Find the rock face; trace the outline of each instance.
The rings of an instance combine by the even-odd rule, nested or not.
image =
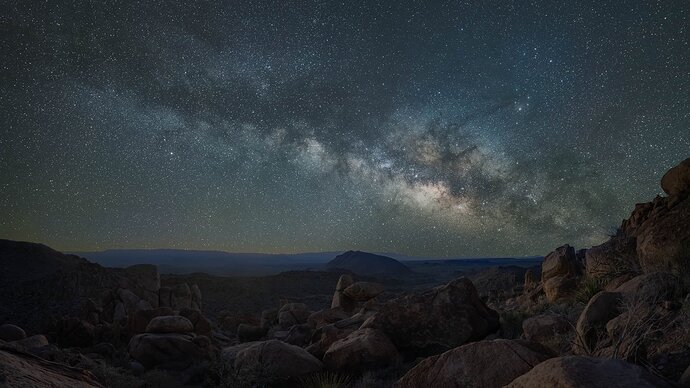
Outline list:
[[[326,367],[333,370],[360,371],[384,367],[393,363],[398,358],[398,353],[395,347],[387,336],[379,330],[373,329],[361,329],[353,332],[344,339],[334,342],[325,353],[323,360]]]
[[[542,265],[542,282],[545,294],[549,302],[553,302],[570,297],[578,284],[582,271],[574,249],[574,248],[567,245],[558,248],[546,256]]]
[[[338,269],[344,269],[357,274],[372,276],[398,276],[411,274],[412,272],[409,268],[400,262],[390,257],[384,256],[358,251],[349,251],[337,256],[333,260],[326,264],[326,267],[333,270]]]
[[[208,356],[210,344],[210,340],[204,336],[197,336],[193,334],[183,334],[173,333],[163,334],[147,333],[134,336],[130,341],[128,346],[128,350],[131,357],[139,362],[147,368],[151,368],[157,366],[175,368],[179,367],[183,368],[188,366],[195,362],[202,360]]]
[[[0,385],[10,387],[29,387],[42,388],[65,387],[79,388],[96,387],[103,387],[93,375],[87,371],[52,362],[0,345]]]
[[[466,278],[460,278],[441,286],[417,295],[408,295],[388,301],[378,312],[364,323],[361,328],[379,329],[388,336],[399,351],[408,351],[419,354],[431,354],[450,349],[471,341],[481,339],[499,329],[499,317],[497,313],[486,306],[480,299],[471,281]]]
[[[438,387],[466,387],[485,388],[502,387],[530,370],[538,364],[551,357],[551,353],[543,347],[526,341],[498,339],[491,341],[480,341],[464,345],[441,354],[427,358],[405,374],[393,387],[399,388]]]
[[[18,326],[10,324],[4,324],[0,326],[0,340],[9,341],[13,341],[20,340],[26,338],[26,334],[24,330]]]
[[[605,359],[577,356],[569,356],[549,359],[536,366],[530,371],[512,381],[506,388],[540,388],[544,387],[561,388],[585,388],[589,387],[624,388],[632,387],[641,388],[663,388],[672,386],[663,380],[651,374],[642,367],[620,360],[612,359]]]
[[[234,366],[237,373],[252,376],[258,373],[270,379],[270,382],[275,383],[282,381],[301,377],[322,370],[323,365],[320,361],[303,349],[297,346],[291,345],[278,340],[268,340],[270,341],[258,342],[237,351],[235,357]]]
[[[146,333],[157,333],[161,334],[168,333],[188,333],[193,331],[194,329],[193,325],[190,320],[182,316],[159,316],[151,319],[146,329]]]

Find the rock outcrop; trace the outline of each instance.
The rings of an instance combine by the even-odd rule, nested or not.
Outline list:
[[[582,269],[576,255],[574,248],[567,245],[558,248],[546,256],[542,265],[542,272],[541,279],[546,297],[549,302],[554,302],[571,297],[577,286],[582,274]]]
[[[547,360],[539,364],[528,372],[512,381],[506,388],[541,388],[545,387],[560,388],[579,388],[592,387],[625,388],[631,387],[642,388],[657,388],[672,387],[662,379],[655,376],[642,367],[621,360],[596,358],[580,356],[567,356]]]
[[[502,387],[527,372],[540,363],[553,356],[550,351],[536,344],[525,341],[498,339],[499,340],[472,342],[438,355],[427,358],[405,374],[393,387],[399,388],[438,387],[464,387],[487,388]]]
[[[85,370],[49,361],[9,347],[0,342],[0,385],[10,387],[24,387],[47,388],[60,387],[83,388],[103,387],[93,374]]]
[[[362,328],[379,329],[388,336],[399,351],[410,352],[418,354],[432,354],[459,346],[467,342],[481,339],[499,328],[499,317],[497,313],[486,306],[480,299],[475,288],[468,278],[459,278],[444,285],[416,295],[408,295],[391,300],[384,304],[378,312],[363,324]]]

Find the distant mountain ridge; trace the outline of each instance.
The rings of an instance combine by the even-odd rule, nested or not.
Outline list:
[[[337,256],[325,265],[328,270],[343,269],[359,274],[375,276],[386,275],[406,275],[414,273],[409,268],[397,260],[390,257],[359,251],[349,251]]]

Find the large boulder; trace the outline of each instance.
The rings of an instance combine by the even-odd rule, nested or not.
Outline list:
[[[616,359],[604,359],[580,356],[567,356],[547,360],[539,364],[529,371],[511,382],[504,388],[588,388],[592,387],[609,388],[627,388],[631,387],[642,388],[658,388],[671,387],[671,385],[660,378],[656,377],[640,366]]]
[[[497,339],[490,341],[480,341],[464,345],[448,351],[442,354],[427,358],[405,374],[394,386],[398,388],[437,387],[461,387],[488,388],[501,387],[527,372],[540,363],[553,356],[550,351],[536,344],[520,340]]]
[[[690,157],[665,173],[661,181],[661,186],[664,191],[671,196],[686,195],[690,190]]]
[[[339,307],[335,308],[331,308],[320,310],[311,314],[308,319],[308,323],[317,329],[323,326],[337,322],[346,319],[350,317],[342,308]]]
[[[13,341],[20,340],[26,338],[26,334],[24,330],[18,326],[11,324],[4,324],[0,326],[0,340],[7,341]]]
[[[208,357],[210,348],[210,340],[204,336],[197,336],[193,334],[169,333],[165,334],[153,333],[147,333],[134,336],[129,342],[128,349],[130,356],[147,368],[151,368],[157,366],[166,368],[185,368],[195,362],[200,361]]]
[[[188,333],[194,330],[193,324],[186,317],[180,316],[160,316],[152,318],[147,326],[146,331],[148,333],[157,333],[161,334],[168,333]]]
[[[582,271],[581,266],[577,258],[574,248],[568,245],[565,245],[558,248],[546,256],[542,264],[542,273],[541,278],[545,294],[549,302],[555,302],[559,300],[571,297],[577,286]]]
[[[201,310],[202,308],[202,295],[200,289],[197,284],[193,284],[190,288],[191,294],[191,303],[190,307],[193,309],[197,310]]]
[[[376,313],[363,324],[362,328],[379,329],[389,337],[398,350],[421,354],[431,354],[450,349],[471,341],[479,340],[499,329],[499,317],[497,312],[487,307],[479,297],[477,291],[470,280],[466,278],[460,278],[443,285],[419,294],[406,295],[389,301]]]
[[[397,350],[390,340],[384,333],[379,330],[366,328],[354,331],[344,339],[334,342],[325,353],[323,360],[326,367],[333,370],[354,371],[360,371],[384,367],[393,364],[398,357]]]
[[[322,362],[300,347],[288,344],[278,340],[271,340],[255,343],[238,351],[235,356],[234,368],[238,374],[254,377],[258,374],[267,379],[269,383],[277,383],[283,381],[301,377],[322,370],[323,366]]]
[[[384,291],[384,287],[380,283],[366,282],[357,282],[347,287],[344,291],[343,290],[344,295],[355,301],[364,302],[374,298],[380,294]]]
[[[612,319],[621,314],[623,297],[620,293],[614,292],[601,291],[592,297],[579,316],[576,326],[576,341],[573,348],[576,354],[591,354],[595,349],[597,344],[604,337],[606,324]]]

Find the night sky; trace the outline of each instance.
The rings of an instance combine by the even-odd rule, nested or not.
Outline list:
[[[294,252],[354,249],[433,256],[541,255],[566,242],[581,248],[599,243],[635,206],[660,194],[659,180],[666,170],[690,155],[690,1],[387,1],[371,2],[252,1],[4,1],[0,18],[2,79],[0,99],[0,238],[41,242],[62,250],[151,247],[267,252]]]

